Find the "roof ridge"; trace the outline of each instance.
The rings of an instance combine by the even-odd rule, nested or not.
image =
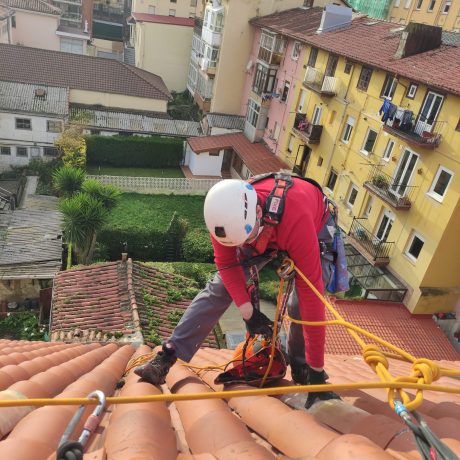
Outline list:
[[[134,283],[133,270],[133,263],[131,258],[128,258],[126,265],[126,269],[128,289],[128,295],[131,307],[132,317],[133,315],[133,321],[136,332],[140,332],[142,336],[142,333],[139,312],[135,295]],[[123,265],[126,263],[122,262],[120,263]]]

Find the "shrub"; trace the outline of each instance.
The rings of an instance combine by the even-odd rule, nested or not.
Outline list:
[[[160,270],[179,275],[194,280],[197,284],[198,288],[202,289],[210,279],[212,279],[215,274],[216,270],[215,264],[211,263],[170,262],[152,262],[148,264]],[[198,293],[187,290],[185,296],[188,298],[194,294]]]
[[[91,165],[103,165],[121,167],[147,167],[154,168],[177,167],[179,166],[183,156],[183,140],[181,139],[158,136],[145,137],[137,136],[86,136],[87,150],[87,163]]]
[[[196,262],[213,262],[213,250],[210,238],[208,232],[203,229],[193,229],[187,233],[183,241],[183,257],[185,261]]]

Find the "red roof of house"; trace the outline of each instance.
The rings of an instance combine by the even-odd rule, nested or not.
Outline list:
[[[255,175],[287,168],[287,165],[278,157],[273,154],[261,143],[252,143],[247,139],[243,133],[238,132],[220,135],[188,138],[187,141],[193,151],[198,154],[215,150],[232,149],[237,153],[254,176]]]
[[[459,355],[446,336],[433,320],[431,315],[412,315],[403,304],[373,301],[350,301],[334,299],[333,302],[336,309],[344,319],[374,334],[411,354],[416,357],[423,357],[435,360],[459,360]],[[355,355],[361,352],[360,347],[344,327],[336,326],[329,326],[326,331],[326,352],[335,355]],[[331,313],[327,311],[327,319],[335,319]],[[361,337],[367,343],[372,343],[369,338]]]
[[[152,14],[146,13],[142,13],[132,12],[131,17],[137,22],[146,22],[151,23],[166,24],[183,26],[194,27],[195,19],[193,18],[187,18],[171,16],[159,15]]]

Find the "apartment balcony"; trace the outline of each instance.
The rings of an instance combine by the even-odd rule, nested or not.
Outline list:
[[[272,50],[266,48],[260,47],[259,50],[257,59],[261,61],[270,66],[275,66],[279,67],[282,61],[283,57],[283,53],[281,52],[276,52]]]
[[[393,178],[382,171],[380,166],[374,166],[371,170],[367,179],[363,184],[365,188],[378,197],[397,210],[410,210],[413,201],[417,187],[415,186],[410,186],[403,182],[401,183],[396,183]]]
[[[306,115],[297,113],[296,115],[294,124],[293,128],[293,132],[305,142],[309,144],[319,144],[323,128],[323,125],[315,125],[308,121]]]
[[[312,67],[308,66],[304,78],[303,85],[307,88],[325,97],[333,97],[337,95],[338,91],[339,84],[339,80],[335,77],[329,76],[325,76],[324,73]]]
[[[194,20],[194,27],[193,34],[199,36],[197,37],[201,37],[202,33],[203,24],[203,20],[201,18],[195,17]]]
[[[384,266],[389,264],[390,260],[390,255],[395,243],[380,240],[377,236],[371,233],[364,225],[367,219],[354,217],[349,232],[348,232],[350,244],[358,250],[362,256],[366,259],[374,266]]]
[[[222,42],[222,32],[223,32],[222,28],[220,28],[213,30],[208,27],[203,27],[202,32],[201,39],[209,45],[215,47],[220,47],[220,46]]]
[[[215,61],[202,57],[199,62],[200,70],[204,73],[209,76],[214,76],[216,72],[217,68],[217,61]]]
[[[76,23],[81,24],[82,19],[82,15],[80,13],[64,12],[61,16],[61,24],[64,22],[68,22],[72,24],[73,25]]]
[[[401,124],[400,120],[396,118],[392,120],[387,120],[383,127],[383,130],[402,139],[409,144],[415,147],[419,147],[427,149],[434,149],[440,146],[442,138],[442,132],[444,128],[445,122],[428,120],[425,117],[419,116],[417,122],[411,120],[405,124]]]

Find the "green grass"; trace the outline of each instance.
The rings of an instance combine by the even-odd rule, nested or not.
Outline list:
[[[93,175],[109,175],[120,176],[143,177],[156,177],[179,178],[183,178],[184,176],[180,168],[155,169],[151,168],[121,168],[106,166],[102,166],[100,167],[92,165],[88,165],[86,169],[88,174]]]
[[[110,214],[109,220],[105,227],[114,228],[134,228],[145,227],[163,230],[168,226],[175,211],[189,222],[189,228],[205,228],[203,213],[204,196],[168,195],[147,195],[132,193],[123,193],[118,205]]]

